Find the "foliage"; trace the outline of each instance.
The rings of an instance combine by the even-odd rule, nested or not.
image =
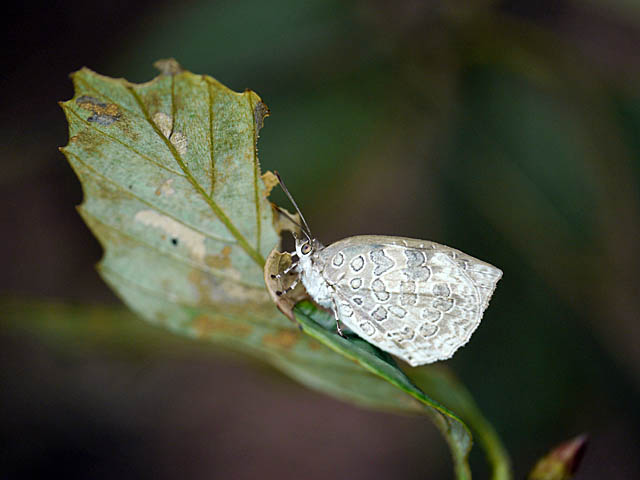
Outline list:
[[[148,83],[138,84],[107,78],[85,69],[73,74],[76,96],[62,105],[69,123],[69,144],[62,150],[82,182],[86,198],[78,210],[103,246],[105,254],[98,267],[100,274],[130,308],[149,321],[186,336],[202,338],[261,359],[308,386],[337,397],[370,407],[424,414],[433,420],[449,443],[458,478],[471,478],[467,460],[472,438],[465,422],[445,405],[452,399],[478,433],[493,465],[495,478],[509,478],[508,459],[496,435],[479,413],[470,396],[454,378],[427,367],[414,371],[440,397],[442,404],[423,392],[400,368],[390,356],[357,338],[343,339],[334,332],[333,318],[309,303],[300,304],[294,312],[306,335],[279,313],[267,295],[263,279],[264,259],[278,243],[278,222],[267,199],[272,184],[262,178],[257,158],[257,138],[268,110],[254,92],[234,93],[212,78],[183,71],[174,60],[157,63],[163,74]]]

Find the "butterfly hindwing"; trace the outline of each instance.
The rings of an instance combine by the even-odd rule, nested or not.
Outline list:
[[[322,270],[322,276],[335,290],[335,303],[339,319],[357,334],[378,347],[401,358],[414,366],[448,358],[461,346],[465,344],[478,326],[502,272],[497,268],[454,249],[433,242],[397,237],[373,236],[356,236],[339,241],[315,253],[315,261]]]

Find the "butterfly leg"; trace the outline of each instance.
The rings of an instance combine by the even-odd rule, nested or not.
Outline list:
[[[337,307],[334,300],[333,305],[333,311],[336,323],[336,328],[339,335],[344,338],[347,338],[343,332],[340,324],[340,320],[339,320]]]
[[[300,281],[300,278],[298,277],[285,289],[281,291],[275,291],[276,295],[281,296],[293,290],[297,285]]]
[[[273,273],[270,278],[279,279],[283,277],[283,276],[288,274],[298,266],[298,262],[294,262],[296,263],[293,263],[288,267],[280,273],[274,275]]]

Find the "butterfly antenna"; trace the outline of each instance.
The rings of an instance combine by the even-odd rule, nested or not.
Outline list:
[[[295,221],[287,211],[280,207],[276,205],[275,207],[279,213],[285,216],[288,220],[299,228],[301,232],[303,232],[306,237],[307,237],[309,241],[311,241],[311,237],[309,235],[305,230],[299,223]],[[295,239],[295,236],[296,238],[295,232],[292,232]]]
[[[305,228],[300,230],[306,230],[305,234],[311,239],[312,235],[307,223],[298,206],[286,187],[282,179],[277,171],[273,171],[278,180],[280,185],[287,196],[295,208],[301,219]]]

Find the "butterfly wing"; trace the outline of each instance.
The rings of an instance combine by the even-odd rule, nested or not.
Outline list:
[[[450,358],[459,347],[465,344],[478,326],[502,272],[495,267],[452,248],[428,241],[397,237],[375,236],[356,236],[339,241],[318,252],[316,256],[324,278],[336,290],[336,303],[338,316],[342,322],[367,341],[415,366]]]

